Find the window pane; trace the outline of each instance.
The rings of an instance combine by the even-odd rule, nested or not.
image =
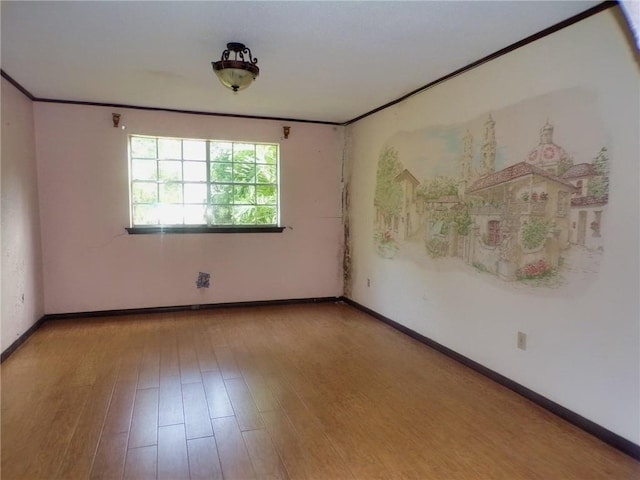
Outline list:
[[[257,162],[275,165],[277,164],[277,145],[262,145],[258,144],[260,145],[256,145],[256,150]]]
[[[183,224],[183,205],[160,205],[158,208],[159,212],[160,222],[162,224],[168,225]]]
[[[232,168],[233,164],[229,163],[211,163],[211,181],[224,183],[226,182],[231,183],[233,180],[233,170]]]
[[[178,161],[159,161],[159,179],[162,181],[177,181],[182,180],[182,162]]]
[[[210,157],[212,162],[231,162],[232,143],[216,142],[210,142]]]
[[[205,162],[183,162],[183,179],[186,181],[199,181],[206,182],[207,179],[206,164]]]
[[[171,159],[180,160],[182,156],[181,140],[177,139],[158,138],[158,159]]]
[[[182,190],[182,183],[168,183],[166,184],[160,184],[159,187],[159,199],[161,203],[182,203],[183,199]]]
[[[224,206],[213,206],[213,216],[212,223],[216,225],[228,225],[233,223],[232,211],[232,207]]]
[[[183,140],[183,159],[194,160],[206,160],[206,142],[197,140]]]
[[[158,192],[156,183],[152,183],[132,182],[132,200],[134,204],[139,203],[156,203],[158,200]]]
[[[255,147],[253,144],[249,144],[235,143],[233,151],[233,162],[242,162],[255,163]]]
[[[154,225],[159,223],[156,212],[156,207],[153,205],[134,205],[133,210],[133,225]]]
[[[256,207],[252,206],[242,205],[244,206],[233,206],[233,224],[256,224]]]
[[[275,184],[277,179],[276,170],[276,165],[256,165],[256,171],[257,183],[270,183]]]
[[[133,180],[157,180],[157,162],[154,160],[132,160],[132,170],[131,174]]]
[[[233,163],[233,181],[237,183],[255,183],[255,170],[256,166],[255,164],[239,163]]]
[[[256,200],[258,204],[262,204],[277,205],[277,190],[275,185],[258,185],[256,188]]]
[[[184,224],[198,225],[207,224],[206,213],[206,207],[205,203],[200,205],[185,205],[184,210]]]
[[[156,159],[156,138],[135,137],[131,137],[131,154],[132,158],[149,158]]]
[[[257,206],[256,209],[257,224],[277,224],[277,208],[274,206]]]
[[[207,185],[204,183],[184,183],[184,203],[207,203]]]
[[[500,222],[496,220],[488,221],[488,229],[489,245],[494,246],[499,245],[500,241]]]
[[[233,185],[211,185],[211,203],[215,204],[219,204],[228,205],[233,203]]]
[[[249,185],[234,185],[233,203],[237,205],[242,204],[255,205],[256,201],[256,197],[255,186]]]

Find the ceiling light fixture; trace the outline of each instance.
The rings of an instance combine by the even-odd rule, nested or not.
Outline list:
[[[258,58],[253,58],[250,49],[241,43],[233,42],[227,44],[227,49],[223,51],[221,60],[216,62],[212,62],[213,69],[222,84],[235,92],[246,88],[256,79],[259,74],[259,69],[257,65]],[[235,55],[234,59],[228,59],[233,51]],[[244,59],[246,55],[249,59]]]

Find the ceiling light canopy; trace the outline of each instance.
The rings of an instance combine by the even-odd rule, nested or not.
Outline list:
[[[235,92],[246,88],[256,79],[259,74],[259,69],[257,65],[257,58],[253,58],[250,49],[241,43],[233,42],[227,44],[227,49],[223,51],[221,60],[216,62],[212,62],[213,69],[222,84]],[[234,59],[228,59],[233,51]]]

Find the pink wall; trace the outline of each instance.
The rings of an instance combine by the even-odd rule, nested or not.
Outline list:
[[[44,314],[42,274],[42,261],[37,189],[33,103],[7,81],[2,78],[1,89],[2,106],[1,177],[1,280],[1,350],[5,350]]]
[[[292,122],[290,139],[282,140],[282,122],[97,107],[36,103],[35,114],[44,262],[45,313],[56,313],[180,305],[334,296],[342,294],[341,253],[341,131],[336,127]],[[128,235],[124,229],[129,223],[127,154],[127,134],[135,134],[281,143],[281,217],[285,232],[265,234],[194,234]],[[199,271],[212,273],[211,289],[196,289],[195,282]],[[121,113],[126,130],[113,128],[111,112]]]

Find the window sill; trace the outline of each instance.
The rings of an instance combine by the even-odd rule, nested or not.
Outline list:
[[[286,227],[272,226],[217,226],[213,227],[207,226],[152,226],[148,227],[124,227],[129,234],[208,234],[233,233],[281,233]]]

